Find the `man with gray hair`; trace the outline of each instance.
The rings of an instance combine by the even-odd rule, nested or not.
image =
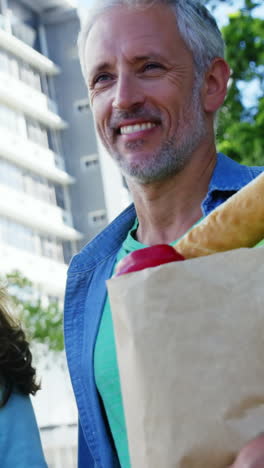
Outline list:
[[[103,144],[122,171],[134,201],[118,218],[74,257],[69,268],[65,302],[65,341],[68,363],[79,412],[79,468],[90,467],[105,468],[130,467],[129,452],[116,356],[111,313],[106,291],[106,280],[114,274],[117,262],[130,252],[143,247],[163,243],[174,245],[185,232],[261,172],[264,168],[242,166],[216,151],[214,127],[216,113],[225,100],[230,69],[224,59],[224,43],[215,20],[204,6],[194,0],[95,0],[91,6],[86,24],[82,28],[79,39],[80,60],[87,85],[97,132]],[[234,468],[258,467],[251,464],[240,456]]]

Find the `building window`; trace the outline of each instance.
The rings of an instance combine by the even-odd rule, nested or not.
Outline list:
[[[55,184],[49,181],[45,178],[30,171],[19,167],[0,158],[0,183],[8,186],[14,189],[25,193],[37,199],[50,204],[57,205],[56,190],[60,190]]]
[[[23,191],[23,180],[22,171],[17,166],[13,165],[8,162],[4,160],[0,159],[0,183],[1,183],[8,186],[13,188],[19,191]]]
[[[46,128],[37,121],[26,117],[27,135],[29,139],[38,144],[44,147],[49,148],[48,133]]]
[[[19,18],[12,14],[12,31],[15,36],[19,39],[27,44],[31,47],[33,48],[35,43],[36,37],[36,32],[33,28],[26,24],[20,21]]]
[[[9,74],[22,81],[31,87],[41,92],[42,92],[42,80],[44,75],[41,76],[39,72],[26,62],[11,53],[4,50],[0,48],[0,70],[5,72]]]
[[[47,257],[59,262],[64,263],[64,247],[62,241],[54,236],[43,235],[43,234],[28,227],[3,217],[0,217],[0,239],[5,243],[13,246],[19,249],[24,250],[36,255]]]
[[[46,257],[62,262],[64,262],[64,259],[62,242],[56,239],[55,237],[51,236],[44,236],[40,235],[40,242],[41,250],[40,254]]]
[[[107,215],[105,210],[95,210],[97,211],[92,211],[88,213],[88,221],[90,226],[95,227],[99,227],[105,225],[105,224],[107,221]]]
[[[58,206],[64,210],[66,207],[65,201],[65,197],[64,188],[60,185],[56,184],[55,187],[56,200],[57,206]]]
[[[87,98],[83,99],[82,99],[75,102],[74,105],[78,113],[86,113],[90,110],[90,106],[89,99]]]
[[[10,220],[0,217],[0,237],[2,241],[17,248],[25,250],[30,252],[34,251],[34,235],[32,230],[22,225]]]
[[[93,154],[91,155],[86,155],[81,158],[81,166],[82,170],[92,169],[93,168],[97,167],[99,163],[99,159],[97,154]]]
[[[19,114],[10,108],[4,105],[0,104],[0,126],[2,126],[6,127],[12,131],[16,133],[19,131]]]
[[[41,83],[41,79],[40,74],[29,65],[20,61],[19,68],[19,76],[21,80],[22,81],[31,87],[37,90],[38,91],[42,92]]]

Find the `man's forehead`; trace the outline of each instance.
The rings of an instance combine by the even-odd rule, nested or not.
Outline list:
[[[138,40],[147,41],[149,36],[151,41],[157,34],[161,37],[165,36],[168,29],[176,35],[179,35],[176,19],[168,5],[158,3],[147,8],[143,9],[121,5],[116,5],[109,8],[99,14],[95,18],[87,36],[87,40],[92,48],[99,40],[106,48],[107,42],[115,38],[119,40],[119,34],[123,35],[123,39],[130,40]]]
[[[96,66],[102,69],[102,65],[121,54],[128,57],[132,60],[136,61],[144,57],[165,56],[167,51],[172,49],[177,41],[178,48],[181,45],[185,46],[179,34],[175,17],[171,16],[171,10],[162,6],[162,12],[156,8],[152,7],[147,10],[129,9],[120,7],[111,9],[98,17],[90,30],[86,43],[86,51],[87,69]],[[166,28],[164,28],[164,19],[166,19]]]

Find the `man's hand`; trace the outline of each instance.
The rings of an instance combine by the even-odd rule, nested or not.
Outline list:
[[[243,447],[237,456],[235,461],[230,468],[264,468],[264,433],[253,440],[249,442],[246,446]]]

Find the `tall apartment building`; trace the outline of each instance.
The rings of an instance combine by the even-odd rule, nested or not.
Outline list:
[[[0,33],[0,231],[1,271],[8,272],[14,269],[19,270],[35,283],[44,295],[62,297],[65,283],[66,264],[83,235],[73,227],[69,191],[69,187],[75,182],[65,167],[61,138],[61,132],[66,131],[68,124],[59,112],[53,88],[53,79],[60,73],[60,69],[47,55],[45,35],[45,28],[38,13],[34,9],[42,2],[32,1],[33,11],[28,2],[9,0],[1,0]]]
[[[79,19],[72,0],[0,0],[0,227],[1,271],[8,272],[17,268],[36,284],[43,293],[49,296],[63,297],[67,264],[73,253],[77,251],[107,223],[111,209],[107,206],[104,186],[108,184],[111,193],[116,185],[108,167],[104,170],[105,165],[100,158],[85,86],[80,70],[76,43],[79,26]]]

